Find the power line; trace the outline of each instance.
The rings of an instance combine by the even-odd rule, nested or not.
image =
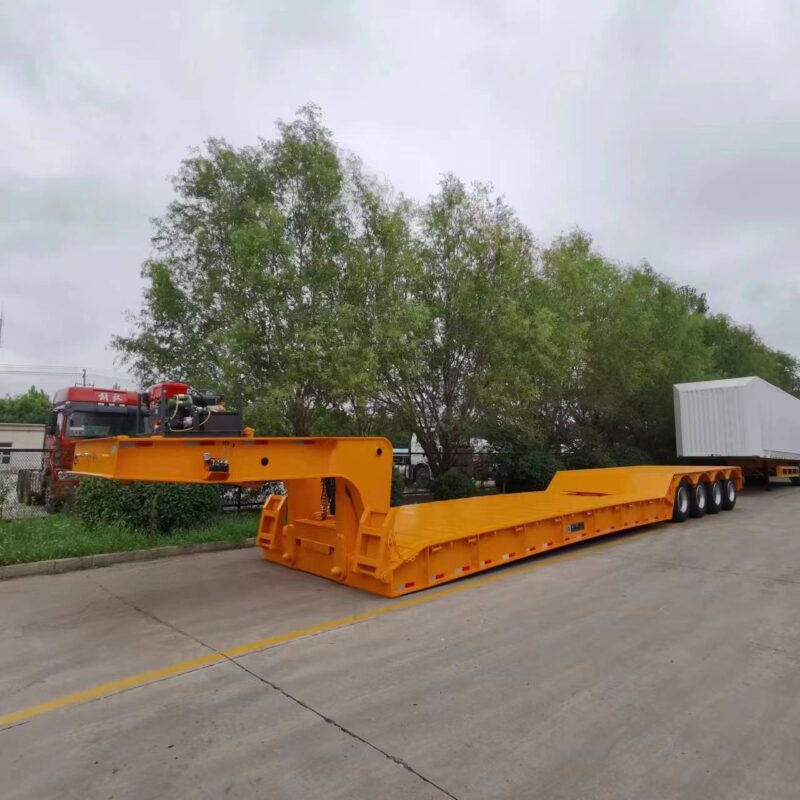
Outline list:
[[[117,381],[131,381],[130,376],[107,373],[102,371],[77,366],[59,365],[0,364],[0,374],[9,375],[24,375],[48,377],[74,377],[81,378],[85,381],[87,376]]]

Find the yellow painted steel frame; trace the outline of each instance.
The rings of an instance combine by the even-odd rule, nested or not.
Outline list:
[[[121,437],[83,441],[76,446],[74,472],[127,481],[162,481],[233,484],[284,480],[286,495],[269,495],[263,507],[256,541],[266,559],[392,598],[580,541],[672,518],[675,493],[680,484],[731,478],[740,490],[743,480],[738,467],[693,467],[649,466],[558,472],[546,491],[463,499],[389,508],[392,444],[384,438],[278,438],[196,439],[172,437]],[[328,514],[321,487],[322,478],[336,478],[335,514]]]

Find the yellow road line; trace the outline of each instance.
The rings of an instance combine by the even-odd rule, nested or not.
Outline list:
[[[617,540],[596,544],[586,550],[569,548],[562,553],[480,577],[465,580],[443,589],[416,594],[384,606],[299,629],[290,631],[172,664],[160,669],[144,672],[77,692],[0,716],[0,728],[20,723],[34,717],[174,676],[182,674],[292,641],[438,600],[503,580],[512,576],[528,573],[546,566],[575,558],[585,553],[592,553],[609,548],[630,540],[636,535]],[[638,534],[642,536],[656,532],[651,529]]]

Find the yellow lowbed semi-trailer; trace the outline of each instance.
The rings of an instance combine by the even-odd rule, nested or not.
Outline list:
[[[738,467],[704,467],[646,466],[557,472],[546,491],[478,497],[390,508],[392,445],[384,438],[255,438],[207,439],[152,436],[87,440],[76,447],[74,472],[117,480],[233,484],[283,480],[287,493],[266,498],[256,539],[265,559],[384,596],[395,597],[578,542],[648,524],[732,509],[743,482]],[[328,498],[323,479],[335,478],[335,498]]]

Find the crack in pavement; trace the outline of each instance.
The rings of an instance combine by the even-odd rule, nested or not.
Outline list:
[[[409,763],[397,756],[392,755],[378,746],[293,695],[275,683],[254,672],[232,658],[226,659],[243,671],[296,704],[313,714],[338,730],[379,753],[383,756],[411,773],[421,780],[452,800],[458,800],[457,797],[441,786],[412,767]]]
[[[89,578],[92,582],[111,597],[115,599],[127,607],[141,614],[151,620],[165,627],[174,632],[191,640],[212,652],[217,653],[217,649],[184,630],[169,622],[159,617],[155,614],[139,606],[133,602],[122,596],[117,594],[94,578]]]
[[[406,761],[389,753],[293,695],[275,683],[254,672],[233,658],[223,653],[197,637],[135,604],[131,601],[117,594],[92,577],[92,582],[109,595],[123,604],[170,630],[191,640],[212,652],[223,656],[224,660],[280,694],[284,697],[350,737],[374,750],[392,762],[406,770],[444,795],[452,800],[458,800],[457,797],[415,769]]]

